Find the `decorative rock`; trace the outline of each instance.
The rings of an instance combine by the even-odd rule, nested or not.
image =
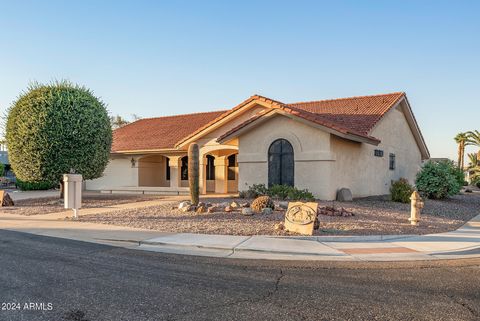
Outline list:
[[[250,203],[248,202],[243,202],[245,203],[241,203],[240,206],[243,208],[249,208],[250,207]]]
[[[252,216],[254,213],[252,209],[250,208],[243,208],[241,214],[242,212],[242,215],[248,216]]]
[[[233,210],[234,209],[230,206],[226,206],[224,209],[225,212],[232,212]]]
[[[235,208],[241,207],[240,206],[240,204],[238,202],[234,201],[233,200],[230,204],[230,207]]]
[[[197,206],[200,207],[201,206],[205,206],[205,203],[203,202],[199,202]]]
[[[189,201],[182,201],[184,202],[180,202],[178,206],[178,209],[184,210],[183,209],[192,205],[193,204]]]
[[[320,226],[320,221],[319,223],[318,217],[317,217],[314,222],[314,230],[318,230]]]
[[[198,206],[196,210],[196,213],[203,213],[207,212],[207,207],[203,205],[199,206]]]
[[[1,200],[0,206],[5,207],[10,206],[14,206],[14,203],[10,196],[7,192],[2,191]]]
[[[286,229],[285,228],[284,223],[282,222],[278,223],[276,223],[274,227],[274,229],[278,231]]]
[[[465,193],[473,193],[472,189],[468,188],[466,188],[465,191]]]
[[[276,203],[276,208],[277,206],[282,209],[287,209],[288,207],[288,202],[286,201],[281,201],[280,203],[279,201],[277,205]]]
[[[353,197],[351,192],[350,189],[346,188],[341,188],[337,193],[337,201],[344,202],[349,202],[353,201]]]
[[[217,211],[219,209],[215,206],[211,206],[207,208],[207,212],[209,213],[213,213]]]
[[[273,210],[271,208],[267,207],[268,208],[264,208],[262,211],[262,214],[267,215],[269,215],[273,213]]]
[[[188,211],[192,210],[192,205],[187,205],[189,206],[184,206],[179,209],[184,212],[188,212]]]

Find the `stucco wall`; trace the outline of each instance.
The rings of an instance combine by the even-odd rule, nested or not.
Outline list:
[[[146,186],[169,187],[170,185],[170,180],[166,180],[166,176],[167,158],[163,156],[159,155],[153,155],[151,156],[147,156],[139,159],[138,164],[138,178],[139,176],[138,185],[141,186]]]
[[[93,190],[112,189],[122,187],[129,187],[138,185],[138,166],[132,167],[131,160],[132,156],[128,157],[116,158],[111,158],[106,168],[102,177],[97,179],[93,180],[86,181],[86,190]]]
[[[407,178],[412,184],[421,164],[421,154],[400,106],[387,114],[372,131],[371,135],[382,140],[378,147],[363,143],[352,142],[283,116],[278,116],[257,126],[239,137],[239,190],[244,190],[253,184],[268,184],[268,148],[273,141],[280,138],[287,139],[292,145],[294,149],[295,169],[295,187],[300,188],[308,188],[317,198],[329,200],[335,199],[337,190],[343,187],[351,188],[354,197],[388,194],[391,181],[402,177]],[[389,153],[395,154],[396,166],[395,170],[389,170]],[[374,149],[381,149],[384,153],[384,157],[374,157]]]
[[[330,150],[330,134],[284,116],[278,115],[250,130],[239,137],[239,153],[238,157],[239,171],[239,190],[244,190],[254,184],[268,184],[268,150],[272,142],[280,138],[288,140],[291,144],[294,150],[295,167],[294,172],[294,183],[297,188],[307,188],[319,198],[327,198],[331,197],[330,180],[330,171],[334,160]]]
[[[388,112],[372,131],[371,136],[379,138],[382,142],[377,146],[352,142],[332,135],[331,142],[332,150],[336,158],[334,169],[331,174],[332,189],[336,190],[343,187],[350,188],[354,197],[359,197],[388,194],[392,180],[397,180],[402,177],[407,178],[412,184],[421,165],[421,155],[420,151],[400,106]],[[395,170],[389,170],[389,153],[395,154],[396,164]],[[374,156],[374,149],[384,150],[383,158]]]

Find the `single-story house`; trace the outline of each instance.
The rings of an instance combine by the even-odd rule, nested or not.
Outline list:
[[[213,193],[226,194],[245,190],[253,184],[286,184],[311,191],[318,199],[335,200],[337,190],[344,187],[350,189],[355,197],[387,194],[392,180],[404,177],[412,182],[424,159],[429,159],[429,152],[405,93],[397,93],[306,102],[286,103],[255,95],[229,110],[150,118],[138,120],[114,131],[111,158],[102,178],[86,182],[86,188],[90,190],[115,191],[133,191],[171,193],[188,193],[188,169],[187,150],[190,143],[197,142],[200,148],[200,188],[202,194]]]

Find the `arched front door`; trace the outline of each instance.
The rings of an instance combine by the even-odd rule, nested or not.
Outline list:
[[[268,153],[268,183],[269,187],[273,185],[285,185],[294,186],[294,153],[292,145],[288,141],[284,139],[277,139],[270,145]]]

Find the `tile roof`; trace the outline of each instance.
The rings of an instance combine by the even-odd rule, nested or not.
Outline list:
[[[332,129],[345,134],[360,136],[373,141],[380,142],[376,138],[369,136],[371,130],[385,114],[391,108],[406,94],[402,92],[388,94],[345,98],[286,104],[256,94],[230,110],[142,119],[114,131],[112,148],[112,152],[142,150],[173,149],[177,145],[196,135],[213,124],[228,116],[254,100],[266,102],[275,109],[280,109],[285,112]],[[220,137],[219,140],[229,135],[259,118],[266,113],[256,115],[232,129]]]
[[[288,104],[288,106],[313,114],[319,119],[330,122],[344,128],[349,129],[362,134],[367,135],[390,108],[396,104],[406,93],[401,92],[388,94],[345,98],[338,99],[296,103]]]
[[[280,109],[287,113],[326,127],[330,128],[343,134],[359,136],[376,143],[381,141],[369,135],[370,132],[376,124],[385,114],[392,107],[405,95],[403,92],[389,94],[344,98],[338,99],[286,104],[278,103],[274,108]],[[259,113],[228,131],[218,138],[219,142],[223,139],[249,124],[262,117],[266,113]]]
[[[112,152],[149,150],[166,149],[172,149],[176,143],[180,140],[224,113],[225,111],[210,112],[189,114],[151,118],[141,119],[115,130],[113,134]]]

